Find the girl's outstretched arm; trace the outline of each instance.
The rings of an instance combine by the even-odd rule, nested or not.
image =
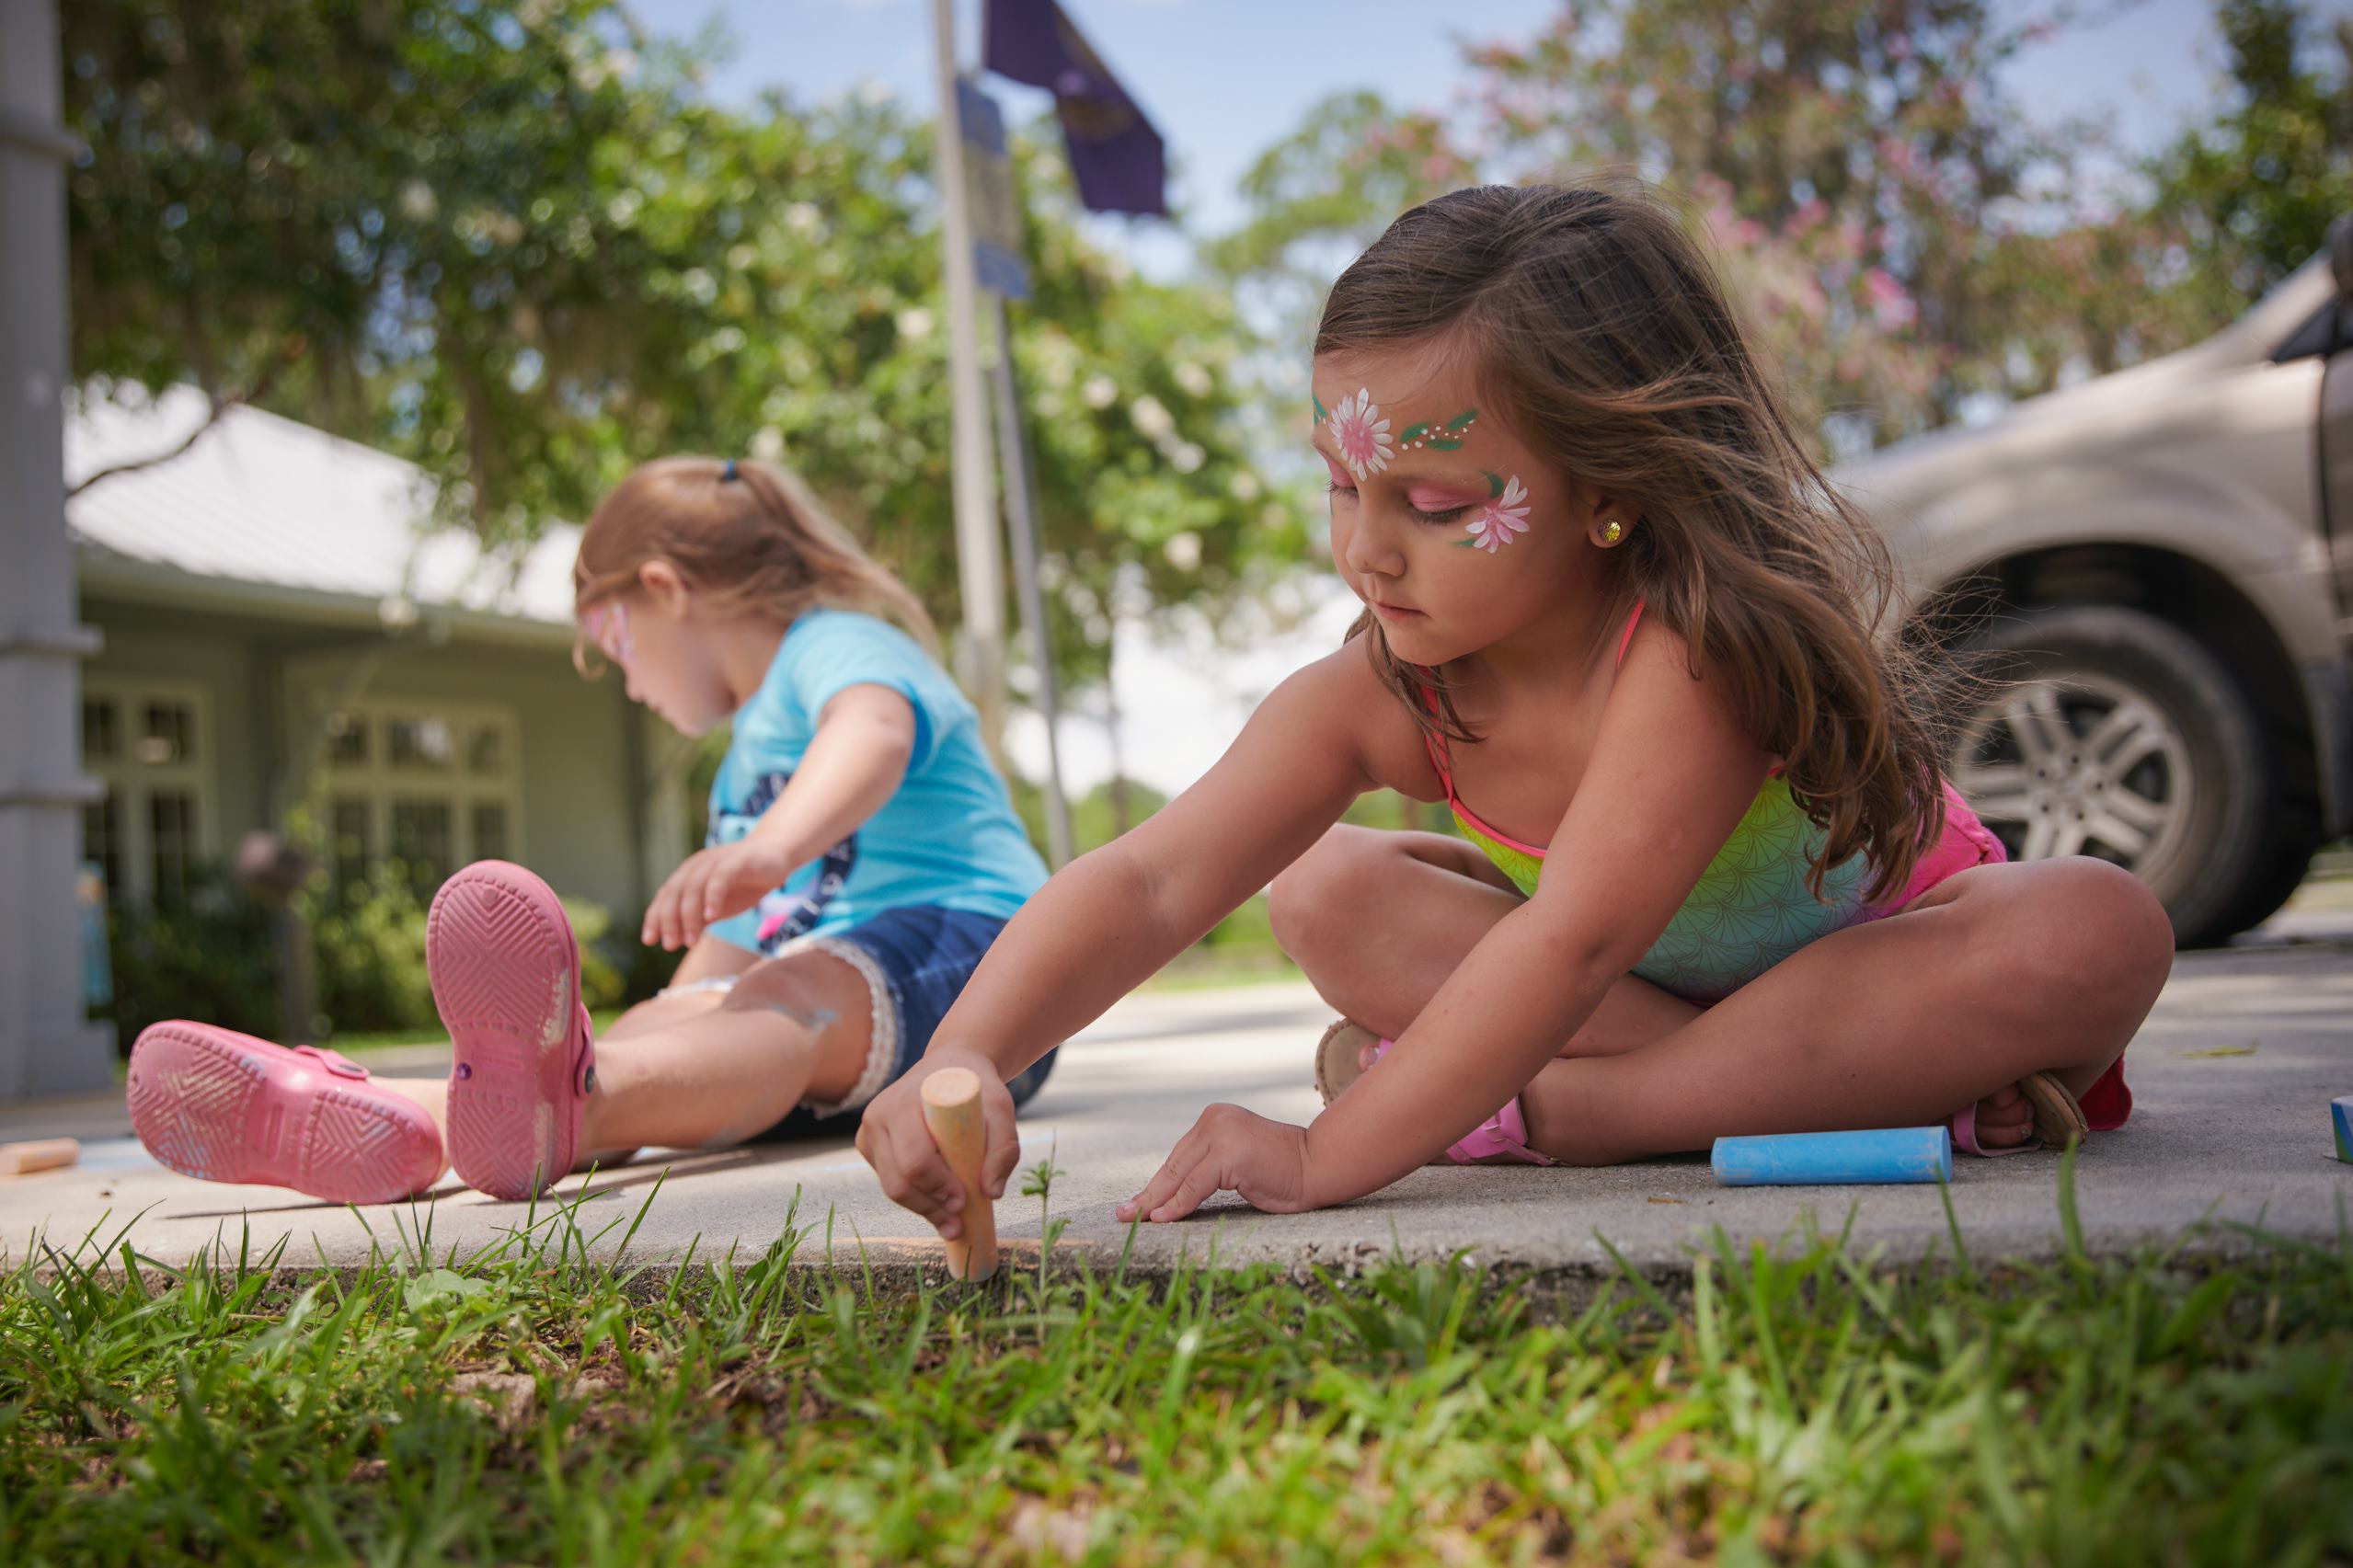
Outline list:
[[[754,906],[763,896],[853,832],[891,798],[904,778],[916,741],[916,718],[910,700],[894,689],[877,683],[849,686],[827,702],[797,771],[749,834],[733,843],[706,848],[689,857],[665,882],[648,907],[640,940],[667,949],[690,945],[711,924]]]
[[[1290,677],[1264,701],[1221,761],[1183,795],[1125,836],[1074,861],[1051,878],[1004,929],[937,1030],[924,1059],[868,1104],[857,1142],[889,1195],[953,1237],[964,1196],[921,1119],[921,1081],[946,1065],[968,1065],[981,1077],[989,1152],[983,1178],[991,1197],[1001,1194],[1018,1157],[1011,1100],[1003,1083],[1084,1026],[1205,933],[1307,849],[1372,782],[1364,761],[1367,725],[1384,719],[1411,727],[1380,689],[1360,648],[1353,644]]]
[[[1647,626],[1636,640],[1608,702],[1589,766],[1546,854],[1549,870],[1532,898],[1495,924],[1388,1053],[1303,1133],[1229,1105],[1211,1108],[1121,1217],[1179,1219],[1218,1190],[1234,1190],[1259,1207],[1293,1210],[1347,1202],[1394,1183],[1472,1130],[1528,1083],[1656,941],[1752,803],[1770,764],[1707,681],[1693,680],[1682,638]]]

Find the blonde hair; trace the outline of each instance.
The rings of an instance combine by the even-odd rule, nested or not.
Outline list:
[[[1499,415],[1574,481],[1625,498],[1634,528],[1605,558],[1621,602],[1636,601],[1686,641],[1694,674],[1704,666],[1724,687],[1760,747],[1779,756],[1794,799],[1825,836],[1808,884],[1819,898],[1826,869],[1866,853],[1875,900],[1899,890],[1945,820],[1928,670],[1918,653],[1874,632],[1901,609],[1890,553],[1877,529],[1825,479],[1796,433],[1788,408],[1699,247],[1647,189],[1629,181],[1617,189],[1487,187],[1457,190],[1405,213],[1335,281],[1319,325],[1315,354],[1393,348],[1450,337],[1474,355]],[[1383,678],[1426,731],[1471,742],[1440,673],[1399,660],[1369,612],[1353,628]]]
[[[656,560],[669,564],[694,592],[708,596],[723,610],[733,609],[787,623],[813,606],[855,611],[894,621],[937,656],[935,629],[913,592],[871,557],[790,471],[764,462],[682,456],[657,460],[634,470],[601,504],[582,532],[574,569],[576,615],[636,589],[642,567]],[[586,640],[575,643],[575,666],[592,676]]]

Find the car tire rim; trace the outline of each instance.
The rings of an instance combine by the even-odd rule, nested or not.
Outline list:
[[[2011,685],[1972,715],[1956,748],[1948,777],[2015,860],[2082,853],[2110,861],[2148,878],[2175,859],[2187,835],[2194,804],[2194,782],[2187,746],[2164,710],[2140,690],[2106,676],[2071,671],[2061,679]]]

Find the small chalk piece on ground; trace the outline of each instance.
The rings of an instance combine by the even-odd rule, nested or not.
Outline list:
[[[2344,1096],[2332,1101],[2332,1116],[2336,1158],[2353,1164],[2353,1096]]]
[[[1716,1139],[1713,1147],[1712,1166],[1719,1183],[1728,1185],[1926,1184],[1951,1180],[1951,1140],[1948,1127],[1934,1127]]]
[[[993,1205],[982,1185],[986,1136],[981,1107],[981,1086],[979,1077],[968,1069],[951,1068],[939,1070],[924,1081],[921,1090],[924,1117],[930,1132],[968,1196],[960,1215],[963,1235],[946,1243],[948,1271],[955,1278],[974,1282],[987,1279],[996,1272],[999,1261]]]
[[[80,1147],[76,1139],[66,1138],[0,1145],[0,1175],[19,1175],[73,1165],[78,1162]]]

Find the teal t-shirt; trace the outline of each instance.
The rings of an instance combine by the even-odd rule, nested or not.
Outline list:
[[[712,933],[752,952],[773,953],[796,936],[833,933],[897,908],[930,905],[1008,920],[1046,878],[1046,868],[1029,843],[979,735],[976,711],[915,639],[883,620],[857,612],[815,608],[793,621],[761,686],[734,715],[729,747],[713,781],[707,843],[717,846],[744,837],[790,782],[831,699],[852,685],[874,684],[901,693],[914,710],[915,744],[899,790],[865,824],[751,910],[711,926]]]

